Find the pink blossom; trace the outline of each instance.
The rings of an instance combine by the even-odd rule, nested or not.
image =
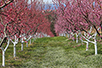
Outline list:
[[[24,42],[27,43],[27,41]]]
[[[74,36],[73,39],[75,39]]]
[[[10,3],[11,7],[13,4],[14,3]]]
[[[72,47],[75,48],[75,46]]]
[[[81,25],[83,25],[83,22],[80,22]]]
[[[9,11],[12,11],[12,9],[11,7]]]

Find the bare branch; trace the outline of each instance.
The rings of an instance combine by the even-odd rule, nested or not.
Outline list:
[[[5,3],[1,6],[0,7],[1,10],[3,8],[12,2],[14,1],[12,0],[8,1],[7,3]]]

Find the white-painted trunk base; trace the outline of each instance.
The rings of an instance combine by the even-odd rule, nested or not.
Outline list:
[[[30,40],[30,45],[32,42],[30,38]]]
[[[28,47],[28,42],[27,40],[26,47]]]
[[[14,44],[14,57],[16,57],[16,44]]]
[[[78,38],[76,38],[76,43],[78,43]]]
[[[78,35],[76,33],[76,43],[78,43]]]
[[[88,51],[88,44],[90,43],[86,42],[86,51]]]
[[[96,43],[94,44],[95,48],[95,55],[97,55],[97,44]]]
[[[4,68],[5,64],[5,52],[6,51],[2,50],[2,65]]]
[[[21,43],[21,51],[23,51],[23,43]]]

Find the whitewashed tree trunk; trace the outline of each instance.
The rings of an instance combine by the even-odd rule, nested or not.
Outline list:
[[[23,46],[24,40],[23,42],[24,37],[22,38],[21,39],[21,51],[23,51]]]
[[[26,47],[28,47],[28,40],[26,43]]]
[[[33,43],[35,40],[35,38],[33,38]]]
[[[8,39],[7,45],[4,50],[3,46],[2,48],[1,46],[2,52],[2,65],[4,68],[5,64],[5,53],[9,45],[10,41],[10,39]]]
[[[94,41],[89,41],[91,40],[87,39],[83,36],[87,41],[94,44],[95,50],[95,55],[97,55],[97,45],[96,41],[97,43],[96,38],[97,33],[94,34],[94,39],[93,37]],[[92,36],[91,35],[91,37],[92,37]]]
[[[76,43],[78,43],[78,34],[76,32]]]
[[[32,41],[30,38],[30,45]]]
[[[68,32],[67,36],[68,34],[68,39],[70,35]]]
[[[26,47],[28,47],[28,41],[31,40],[32,36],[30,35],[28,39],[26,37],[25,41],[26,39]],[[30,42],[31,44],[31,41]]]
[[[95,49],[95,55],[97,55],[97,43],[94,43]]]
[[[94,39],[93,37],[94,40],[94,44],[93,42],[95,49],[95,55],[97,55],[97,44],[96,37],[97,33],[96,33]]]
[[[2,50],[2,65],[4,68],[5,64],[5,52],[6,51]]]
[[[18,39],[15,34],[15,41],[14,42],[10,39],[14,46],[13,53],[13,57],[16,57],[16,44],[18,43]]]
[[[16,57],[16,44],[14,42],[14,57]]]
[[[23,51],[23,41],[21,44],[21,51]]]
[[[84,33],[85,36],[84,36],[81,34],[81,31],[80,34],[81,34],[81,36],[83,36],[84,39],[88,42],[87,44],[86,47],[88,47],[88,44],[90,42],[90,43],[93,43],[95,48],[95,55],[97,55],[97,41],[96,41],[96,35],[97,35],[97,32],[94,33],[93,35],[92,35],[91,36],[89,35],[91,32],[92,31],[92,27],[90,28],[89,34],[86,35],[86,33]],[[93,38],[94,41],[90,41],[91,38]],[[97,30],[100,30],[100,28],[97,29]],[[85,36],[86,36],[86,37]],[[83,40],[82,41],[83,41]]]
[[[88,44],[90,43],[86,42],[86,51],[88,51]]]
[[[71,37],[73,37],[73,41],[75,41],[74,36]]]

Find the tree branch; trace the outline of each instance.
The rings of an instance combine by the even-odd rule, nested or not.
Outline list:
[[[12,0],[8,1],[7,3],[5,3],[1,6],[0,7],[1,10],[3,8],[12,2],[14,1]]]

